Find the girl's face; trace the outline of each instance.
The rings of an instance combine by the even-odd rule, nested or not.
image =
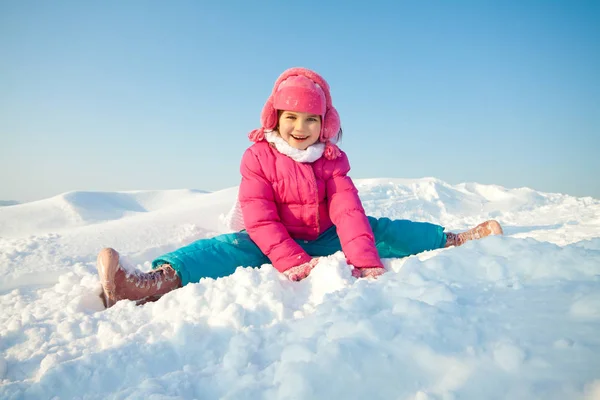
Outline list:
[[[281,111],[279,118],[279,122],[278,129],[281,137],[291,146],[296,149],[305,150],[310,146],[316,143],[319,139],[321,128],[321,117],[317,115],[292,111]]]

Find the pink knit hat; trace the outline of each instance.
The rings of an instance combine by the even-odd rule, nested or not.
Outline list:
[[[340,119],[337,111],[332,104],[329,86],[325,80],[316,72],[303,68],[296,67],[284,71],[276,81],[272,93],[264,105],[261,116],[261,128],[253,130],[249,135],[249,139],[255,143],[265,139],[264,130],[272,130],[277,126],[278,118],[277,110],[281,110],[303,112],[320,115],[322,119],[320,141],[326,143],[324,155],[329,160],[337,158],[340,154],[339,148],[330,140],[338,134],[340,127]]]

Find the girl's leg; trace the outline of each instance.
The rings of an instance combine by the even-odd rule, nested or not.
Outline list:
[[[446,242],[446,235],[442,226],[424,222],[415,222],[408,220],[392,220],[388,218],[380,218],[368,217],[372,229],[375,237],[376,247],[381,258],[399,258],[417,254],[424,251],[431,250],[444,247]]]
[[[310,241],[308,240],[295,240],[310,256],[319,257],[328,256],[342,250],[340,241],[337,232],[336,227],[334,226],[325,231],[315,240]]]
[[[153,267],[158,269],[161,265],[168,264],[177,271],[183,285],[199,282],[201,278],[217,278],[231,275],[240,266],[244,267],[248,266],[255,267],[270,262],[245,231],[221,235],[212,238],[202,239],[159,257],[153,261]]]
[[[396,258],[417,254],[421,252],[446,247],[463,245],[466,241],[479,239],[491,235],[499,235],[503,233],[501,226],[497,221],[489,220],[465,232],[456,234],[451,232],[445,233],[443,227],[435,224],[405,220],[392,220],[388,218],[376,218],[368,217],[374,233],[378,251],[381,258]]]
[[[133,300],[140,304],[156,300],[166,293],[191,282],[197,282],[204,277],[218,278],[232,274],[238,266],[259,266],[270,261],[251,240],[246,232],[239,232],[206,239],[199,240],[160,257],[153,261],[154,270],[148,273],[126,270],[119,261],[119,254],[113,249],[104,249],[99,253],[97,266],[103,288],[103,300],[106,307],[110,307],[120,300]]]

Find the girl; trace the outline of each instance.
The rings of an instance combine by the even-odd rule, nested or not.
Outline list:
[[[291,280],[298,281],[308,276],[320,257],[343,251],[355,277],[375,277],[385,272],[380,258],[403,257],[438,248],[461,245],[466,241],[503,233],[497,221],[487,221],[468,231],[457,234],[444,232],[444,228],[434,224],[384,218],[377,219],[366,216],[354,184],[348,174],[350,167],[347,156],[336,145],[341,135],[340,118],[332,103],[328,84],[319,74],[305,68],[293,68],[284,72],[276,81],[273,90],[262,111],[260,128],[251,132],[249,138],[255,143],[244,153],[241,164],[241,181],[238,199],[243,221],[238,232],[200,240],[153,260],[154,270],[148,273],[128,271],[121,266],[118,253],[113,249],[103,249],[98,256],[97,267],[103,289],[103,298],[106,308],[121,300],[128,299],[142,303],[155,300],[167,292],[205,277],[217,278],[229,275],[239,266],[258,266],[269,263]]]

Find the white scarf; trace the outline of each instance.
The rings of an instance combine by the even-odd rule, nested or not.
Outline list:
[[[325,149],[325,143],[318,142],[310,146],[305,150],[297,149],[291,146],[281,137],[277,131],[269,131],[265,130],[265,139],[270,143],[274,144],[277,150],[281,153],[300,163],[311,163],[322,157]]]

